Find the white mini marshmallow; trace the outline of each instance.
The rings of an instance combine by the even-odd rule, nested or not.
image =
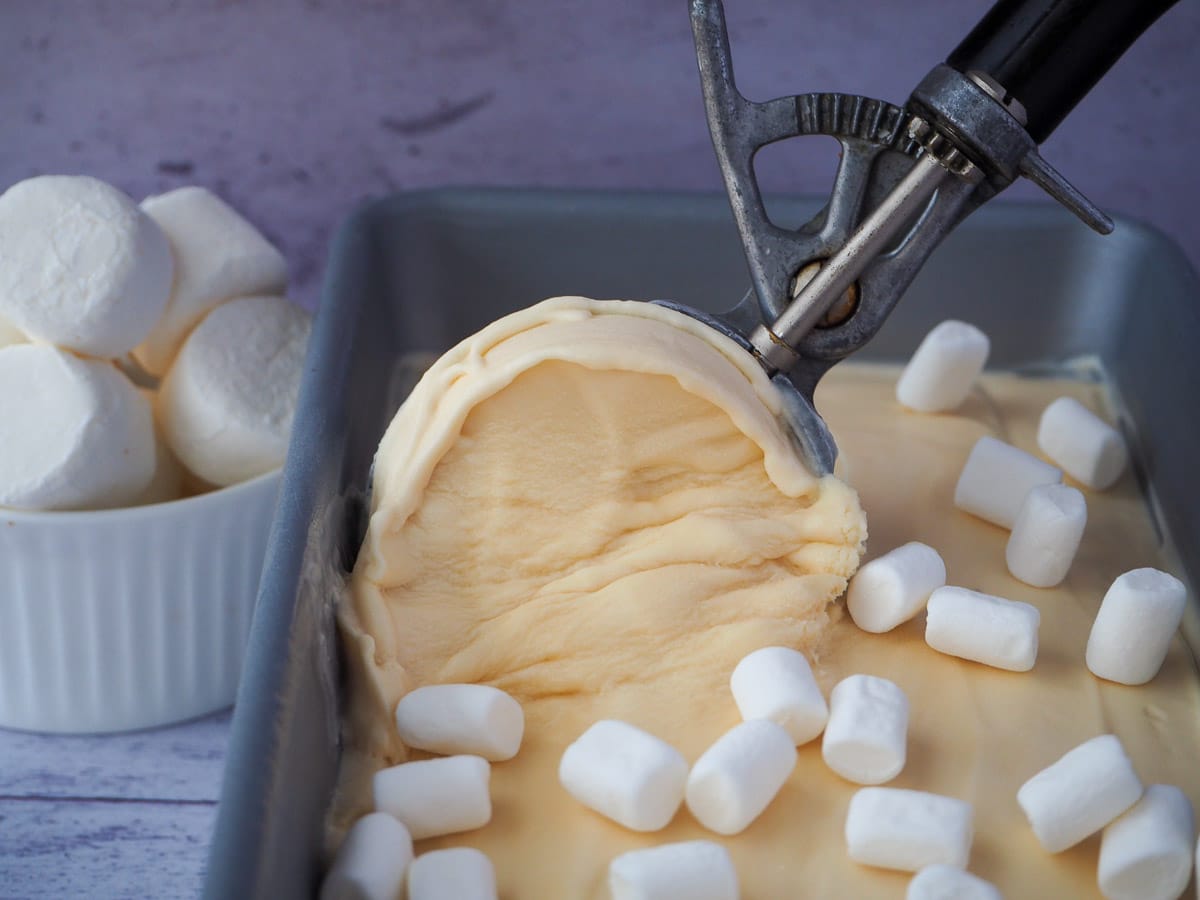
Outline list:
[[[991,883],[960,868],[943,864],[936,864],[921,869],[909,883],[905,896],[906,900],[1003,900],[1000,891]]]
[[[338,851],[334,864],[325,877],[320,891],[320,900],[394,900],[401,895],[406,871],[413,859],[412,838],[403,824],[387,813],[375,812],[362,817],[351,827]]]
[[[788,731],[797,746],[816,738],[822,731],[828,718],[828,706],[815,679],[807,658],[801,652],[785,647],[764,647],[749,654],[740,661],[733,671],[730,682],[733,698],[744,720],[768,719],[782,726]]]
[[[830,717],[824,733],[822,748],[823,759],[830,769],[846,779],[861,784],[879,784],[889,781],[901,772],[905,764],[909,706],[908,698],[895,683],[880,677],[859,674],[847,677],[834,687],[830,696]]]
[[[230,301],[212,311],[189,336],[160,387],[158,410],[165,438],[181,462],[195,475],[214,485],[227,486],[281,467],[285,459],[311,323],[307,312],[279,297],[248,297]]]
[[[924,607],[932,591],[946,583],[946,570],[943,560],[936,550],[920,542],[910,542],[866,563],[851,580],[846,597],[847,609],[856,625],[862,630],[873,633],[887,632],[917,615]]]
[[[1027,494],[1020,508],[1006,547],[1006,561],[1010,574],[1033,587],[1052,587],[1062,582],[1069,570],[1080,544],[1087,520],[1087,505],[1083,494],[1075,488],[1060,483],[1035,486]]]
[[[1037,433],[1037,445],[1048,457],[1074,478],[1091,488],[1101,490],[1110,487],[1120,476],[1128,463],[1128,452],[1121,434],[1073,398],[1063,397],[1051,403],[1042,413]]]
[[[958,508],[1005,528],[1011,528],[1015,522],[1021,506],[1028,491],[1037,485],[1061,483],[1062,471],[1024,451],[989,436],[983,436],[976,442],[961,473],[955,489],[954,502]]]
[[[720,737],[694,764],[687,780],[686,801],[689,811],[706,828],[722,835],[734,835],[744,830],[766,809],[792,773],[798,757],[793,739],[786,729],[770,720],[755,719],[739,724]]]
[[[727,850],[716,842],[697,840],[668,844],[628,852],[615,857],[609,867],[609,887],[612,900],[739,900],[739,884],[735,868]]]
[[[1009,600],[955,586],[946,586],[933,591],[928,603],[925,636],[928,645],[939,652],[1002,669],[1020,672],[1027,671],[1033,667],[1037,657],[1040,611],[1028,603]]]
[[[594,724],[566,749],[560,761],[559,778],[566,791],[582,804],[632,830],[646,832],[661,830],[671,821],[683,800],[688,774],[687,760],[670,744],[630,724],[615,720],[601,720]]]
[[[1193,859],[1194,821],[1192,807],[1187,797],[1177,786],[1149,785],[1140,800],[1103,830],[1098,865],[1098,880],[1102,894],[1109,900],[1174,900],[1180,896],[1190,879]]]
[[[146,337],[166,307],[172,280],[172,255],[164,232],[121,191],[94,178],[82,176],[40,176],[17,183],[0,196],[0,312],[30,338],[97,357],[120,357]]]
[[[0,348],[20,343],[25,343],[27,339],[23,332],[2,317],[0,317]]]
[[[136,351],[137,360],[150,372],[159,376],[166,371],[188,332],[211,310],[222,302],[240,296],[282,294],[286,286],[286,264],[281,254],[248,221],[214,194],[201,187],[185,187],[145,199],[140,207],[164,230],[175,259],[175,276],[168,305],[151,333]]]
[[[955,409],[965,400],[986,363],[990,348],[988,336],[975,326],[957,320],[946,320],[937,325],[926,335],[901,374],[896,387],[897,400],[904,406],[920,412],[943,412]]]
[[[1118,738],[1108,733],[1091,739],[1064,754],[1060,759],[1025,782],[1018,791],[1017,798],[1039,841],[1048,852],[1056,853],[1073,846],[1098,831],[1134,804],[1142,794],[1142,785]]]
[[[1086,651],[1087,667],[1098,677],[1128,685],[1141,685],[1153,679],[1163,664],[1172,638],[1179,626],[1186,604],[1187,592],[1183,582],[1168,573],[1152,568],[1139,568],[1118,576],[1105,594],[1090,633]]]
[[[407,883],[408,900],[497,900],[497,886],[494,868],[488,856],[478,849],[465,847],[438,850],[425,853],[415,859],[409,867]]]
[[[490,793],[490,764],[478,756],[462,755],[404,763],[378,771],[373,778],[373,796],[376,809],[390,814],[405,824],[415,840],[481,828],[490,821],[492,812]]]
[[[439,754],[473,754],[492,761],[509,760],[518,752],[524,732],[524,716],[520,704],[508,694],[494,687],[476,684],[445,684],[418,687],[400,699],[395,714],[399,737],[409,747]]]
[[[934,864],[942,864],[964,868],[967,864],[973,838],[973,810],[971,804],[955,798],[919,791],[891,788],[869,787],[858,790],[851,799],[845,825],[845,836],[850,858],[856,862],[872,866],[914,872]]]
[[[79,358],[64,350],[42,344],[25,343],[0,348],[0,506],[46,510],[118,507],[132,504],[154,476],[155,440],[150,407],[130,381],[108,362]]]

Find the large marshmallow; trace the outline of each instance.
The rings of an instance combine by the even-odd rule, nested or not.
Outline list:
[[[494,868],[488,856],[478,849],[462,847],[437,850],[422,854],[409,867],[407,883],[408,900],[497,900],[497,886]]]
[[[687,760],[670,744],[630,724],[615,720],[601,720],[593,725],[566,749],[560,761],[559,778],[567,792],[582,804],[632,830],[645,832],[661,830],[671,821],[683,800],[688,774]]]
[[[851,799],[845,825],[845,836],[850,858],[859,863],[872,866],[914,872],[934,864],[942,864],[964,868],[967,864],[973,838],[973,810],[971,804],[955,798],[920,791],[890,788],[868,787],[859,790]]]
[[[834,687],[830,696],[830,717],[823,736],[822,755],[828,767],[844,778],[860,784],[882,784],[897,776],[905,766],[909,705],[907,697],[894,682],[880,677],[859,674],[847,677]]]
[[[960,868],[943,864],[935,864],[921,869],[908,884],[904,900],[1003,900],[1000,891],[991,883]]]
[[[904,406],[920,412],[942,412],[954,410],[965,400],[986,363],[990,348],[988,336],[975,326],[957,320],[945,320],[927,334],[906,366],[897,383],[896,392],[898,401]]]
[[[616,857],[610,864],[608,877],[611,900],[739,900],[739,886],[736,871],[728,851],[722,845],[709,841],[698,840],[668,844],[627,852]]]
[[[784,727],[798,746],[816,738],[823,730],[828,717],[828,706],[815,679],[807,658],[801,652],[785,647],[764,647],[749,654],[740,661],[733,671],[730,682],[733,698],[744,720],[768,719]]]
[[[26,342],[27,338],[22,331],[2,317],[0,317],[0,348],[11,345]]]
[[[856,625],[862,630],[874,633],[886,632],[911,619],[923,609],[932,591],[946,583],[946,570],[943,560],[934,548],[918,542],[910,542],[866,563],[851,580],[846,595],[847,609]]]
[[[319,900],[394,900],[401,895],[407,870],[413,859],[412,838],[403,824],[387,813],[375,812],[362,817],[351,827],[338,851],[335,861],[323,881]]]
[[[1040,614],[1038,609],[1030,604],[1005,599],[955,586],[945,586],[934,591],[928,601],[925,637],[928,645],[939,652],[1010,671],[1026,672],[1033,667],[1037,657]]]
[[[1177,786],[1149,785],[1140,800],[1105,828],[1102,834],[1098,868],[1098,880],[1102,894],[1109,900],[1175,900],[1183,892],[1191,875],[1193,859],[1194,819],[1191,805],[1186,795]]]
[[[172,254],[163,231],[122,192],[94,178],[82,176],[40,176],[17,183],[0,196],[0,312],[30,338],[97,357],[117,357],[133,349],[150,331],[166,307],[172,280]]]
[[[286,264],[281,254],[242,216],[208,190],[198,187],[185,187],[144,200],[141,207],[165,232],[175,259],[175,276],[169,301],[159,321],[135,352],[140,363],[154,375],[164,374],[188,332],[211,310],[224,301],[241,296],[282,294],[286,286]]]
[[[1058,760],[1025,782],[1018,791],[1017,798],[1039,841],[1048,852],[1056,853],[1073,846],[1101,829],[1134,804],[1142,795],[1142,785],[1118,738],[1108,733],[1088,740],[1066,753]]]
[[[482,828],[490,821],[492,812],[490,793],[490,764],[480,757],[465,755],[404,763],[378,771],[373,777],[373,796],[376,809],[390,814],[405,824],[414,839],[420,839]]]
[[[1140,568],[1124,573],[1114,580],[1103,599],[1090,633],[1086,651],[1087,666],[1096,676],[1128,685],[1141,685],[1153,679],[1164,662],[1171,639],[1178,628],[1186,605],[1187,592],[1183,582],[1168,573],[1152,568]]]
[[[1069,570],[1080,544],[1087,520],[1087,503],[1081,492],[1062,483],[1035,486],[1027,494],[1020,508],[1006,547],[1006,561],[1010,574],[1033,587],[1052,587],[1062,582]]]
[[[227,486],[278,468],[285,459],[311,323],[307,312],[279,297],[250,297],[233,300],[212,311],[188,337],[161,385],[158,410],[165,438],[181,462],[196,476],[214,485]]]
[[[1026,494],[1035,486],[1062,482],[1062,471],[1024,451],[989,436],[984,436],[977,441],[970,453],[956,485],[954,502],[957,507],[1004,528],[1012,528]]]
[[[155,438],[150,407],[130,381],[108,362],[83,359],[49,345],[26,343],[0,348],[0,506],[48,510],[113,507],[132,504],[151,481],[155,470]]]
[[[1073,398],[1063,397],[1051,403],[1042,413],[1037,433],[1037,445],[1046,455],[1071,476],[1091,488],[1101,490],[1111,486],[1120,476],[1128,463],[1128,452],[1121,434]]]
[[[395,714],[399,737],[409,747],[439,754],[471,754],[493,761],[509,760],[518,752],[524,732],[524,716],[520,704],[505,692],[492,686],[473,684],[445,684],[418,687],[400,699]]]
[[[798,756],[792,736],[784,727],[766,719],[754,719],[739,724],[720,737],[694,764],[687,780],[686,801],[689,811],[706,828],[723,835],[738,834],[751,824],[767,807],[779,792],[795,767]]]

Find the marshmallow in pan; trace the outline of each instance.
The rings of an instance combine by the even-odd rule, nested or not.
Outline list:
[[[784,647],[764,647],[749,654],[740,661],[733,671],[730,682],[733,698],[744,720],[769,719],[784,727],[789,733],[797,746],[812,740],[822,732],[828,717],[828,708],[806,657],[798,651]]]
[[[615,720],[601,720],[594,724],[566,749],[560,761],[559,778],[566,791],[582,804],[632,830],[645,832],[661,830],[670,822],[682,802],[688,775],[688,766],[684,757],[670,744],[630,724]]]
[[[989,436],[984,436],[979,439],[972,449],[956,485],[954,503],[958,508],[1005,528],[1011,528],[1016,520],[1022,503],[1029,490],[1037,485],[1059,483],[1062,479],[1062,472],[1053,466],[1024,451]]]
[[[170,300],[157,324],[134,353],[139,361],[151,374],[163,375],[187,334],[209,311],[225,301],[240,296],[282,294],[286,286],[286,264],[281,254],[244,218],[215,195],[201,187],[186,187],[145,199],[140,207],[165,233],[175,259],[175,279],[170,291]]]
[[[407,880],[408,900],[497,900],[497,886],[494,868],[488,856],[478,849],[462,847],[431,851],[418,856],[409,867]]]
[[[445,684],[418,687],[400,699],[395,714],[399,737],[409,747],[439,754],[473,754],[491,761],[509,760],[517,754],[524,733],[524,715],[519,703],[502,690],[487,685],[473,684]]]
[[[420,839],[471,830],[482,827],[490,821],[492,812],[490,793],[490,764],[478,756],[463,755],[404,763],[378,771],[373,777],[373,796],[375,809],[393,815],[406,826],[414,839]]]
[[[1127,685],[1141,685],[1155,677],[1164,662],[1172,637],[1180,624],[1186,603],[1187,589],[1180,580],[1165,572],[1152,568],[1139,568],[1118,576],[1105,594],[1090,633],[1086,651],[1086,665],[1096,676]]]
[[[1184,890],[1190,878],[1193,860],[1194,819],[1191,805],[1186,795],[1177,787],[1158,784],[1148,786],[1140,800],[1103,830],[1098,865],[1098,879],[1101,892],[1108,900],[1175,900]]]
[[[995,667],[1020,672],[1030,670],[1036,661],[1040,620],[1040,611],[1030,604],[1001,598],[955,586],[945,586],[934,591],[928,601],[925,637],[928,645],[939,652]]]
[[[794,769],[797,759],[795,744],[788,730],[768,719],[754,719],[739,724],[720,737],[694,764],[687,780],[686,801],[689,811],[706,828],[723,835],[733,835],[741,832],[761,814],[776,796]]]
[[[931,592],[945,584],[946,572],[944,562],[936,550],[920,542],[910,542],[866,563],[855,575],[849,585],[846,597],[847,609],[856,625],[862,630],[874,633],[886,632],[911,619],[924,608]]]
[[[173,265],[171,251],[162,230],[121,191],[94,178],[82,176],[39,176],[15,184],[0,197],[0,313],[32,339],[98,357],[116,357],[128,352],[146,336],[162,314],[170,292]]]
[[[247,297],[229,301],[211,312],[190,334],[160,386],[158,411],[165,438],[177,457],[193,474],[214,485],[227,486],[278,468],[285,458],[310,328],[310,316],[303,310],[280,297]]]
[[[828,767],[844,778],[860,784],[880,784],[890,780],[900,773],[905,764],[909,706],[908,700],[902,689],[890,680],[874,676],[859,674],[847,677],[834,687],[830,696],[830,716],[823,736],[822,755]]]
[[[896,387],[897,400],[904,406],[919,412],[943,412],[958,408],[967,397],[986,362],[990,348],[989,338],[977,327],[961,321],[946,320],[933,328],[923,340],[901,374]]]
[[[105,361],[83,359],[52,346],[30,343],[0,348],[0,506],[40,510],[101,508],[129,505],[152,480],[155,463],[155,440],[150,407],[134,386],[113,366]]]
[[[1033,587],[1054,587],[1066,577],[1080,544],[1087,520],[1087,505],[1083,494],[1075,488],[1060,483],[1035,486],[1027,494],[1020,508],[1006,547],[1006,561],[1010,574]]]
[[[612,900],[739,900],[739,885],[735,868],[727,849],[712,841],[696,840],[669,844],[628,852],[615,857],[609,867],[609,887]]]
[[[403,824],[387,813],[375,812],[362,817],[351,827],[338,851],[335,861],[322,883],[319,900],[393,900],[401,894],[407,869],[413,858],[412,838]]]
[[[11,345],[26,342],[27,339],[23,332],[2,317],[0,317],[0,348]]]
[[[960,868],[943,864],[935,864],[921,869],[909,883],[904,900],[1003,900],[1000,891],[991,883]]]
[[[1134,804],[1142,795],[1142,785],[1118,738],[1108,733],[1085,741],[1024,783],[1018,791],[1017,799],[1041,844],[1048,852],[1056,853],[1073,846],[1101,829]]]
[[[1037,434],[1037,445],[1046,455],[1070,475],[1090,488],[1102,490],[1111,486],[1120,476],[1128,462],[1128,452],[1121,434],[1073,398],[1063,397],[1051,403],[1044,411],[1040,419]]]
[[[973,810],[971,804],[955,798],[920,791],[891,788],[869,787],[858,790],[851,799],[845,825],[845,836],[850,858],[856,862],[872,866],[914,872],[934,864],[942,864],[964,868],[967,864],[973,838]]]

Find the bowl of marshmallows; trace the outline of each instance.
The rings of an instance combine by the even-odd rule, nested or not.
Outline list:
[[[219,710],[233,701],[288,442],[310,328],[309,315],[285,299],[286,266],[281,253],[235,210],[204,188],[186,187],[138,203],[103,181],[83,176],[40,176],[15,184],[0,196],[0,657],[0,726],[41,731],[104,732],[155,726]]]

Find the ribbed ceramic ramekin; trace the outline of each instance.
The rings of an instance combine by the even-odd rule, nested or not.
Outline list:
[[[52,732],[107,732],[156,726],[194,717],[229,706],[234,698],[280,481],[278,470],[237,485],[193,497],[150,506],[85,512],[28,512],[0,509],[0,727]]]

